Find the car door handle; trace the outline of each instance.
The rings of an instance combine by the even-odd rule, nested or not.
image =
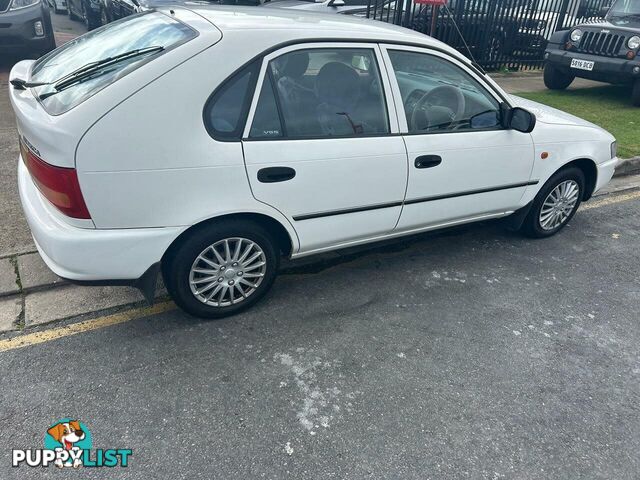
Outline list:
[[[414,163],[415,167],[420,169],[425,168],[430,168],[434,167],[438,165],[442,162],[442,158],[437,155],[423,155],[416,158]]]
[[[285,181],[295,178],[296,172],[293,168],[285,167],[269,167],[267,168],[263,168],[259,170],[257,176],[258,180],[262,183],[273,183]]]

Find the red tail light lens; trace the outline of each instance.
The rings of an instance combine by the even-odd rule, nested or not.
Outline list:
[[[64,214],[70,217],[81,219],[87,219],[91,218],[81,193],[76,170],[72,168],[59,167],[48,164],[36,155],[20,140],[20,146],[22,158],[34,182],[45,198]]]

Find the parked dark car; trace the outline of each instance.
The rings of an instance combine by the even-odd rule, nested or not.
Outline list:
[[[230,5],[238,5],[253,6],[262,4],[260,0],[101,0],[102,4],[101,14],[101,23],[105,24],[118,19],[140,12],[159,7],[164,7],[170,5],[177,5],[192,6],[217,4]],[[69,0],[72,1],[81,1],[79,0]]]
[[[0,54],[35,55],[42,56],[55,48],[55,42],[49,8],[47,0],[0,0]]]
[[[569,30],[556,32],[551,39],[545,53],[544,81],[547,88],[555,90],[566,89],[576,77],[616,84],[623,84],[631,86],[631,100],[633,105],[640,107],[640,0],[617,0],[607,11],[604,22],[591,22],[578,25]]]
[[[454,47],[466,55],[470,52],[475,60],[490,68],[502,57],[517,51],[541,56],[546,44],[545,33],[547,21],[529,16],[528,9],[533,3],[527,0],[449,0],[446,8],[440,8],[436,21],[435,37]],[[415,15],[411,25],[412,29],[428,34],[431,34],[432,12],[431,6],[423,6]]]
[[[87,29],[88,30],[92,30],[102,25],[102,20],[103,0],[67,0],[67,12],[70,19],[83,21]]]
[[[189,6],[218,4],[223,5],[256,6],[275,8],[286,8],[327,13],[337,13],[341,14],[348,13],[366,12],[369,0],[267,0],[102,0],[104,6],[103,11],[102,24],[142,11],[148,10],[152,8],[175,4]],[[393,0],[380,0],[388,5]]]

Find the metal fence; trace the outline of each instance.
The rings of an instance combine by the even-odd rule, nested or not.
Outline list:
[[[368,18],[396,24],[428,34],[435,28],[434,37],[452,46],[481,65],[488,70],[507,69],[511,70],[541,68],[543,63],[543,55],[547,42],[553,33],[586,21],[603,21],[600,13],[603,7],[609,5],[612,0],[449,0],[447,5],[438,9],[434,19],[432,6],[415,4],[412,0],[369,0],[366,14]]]

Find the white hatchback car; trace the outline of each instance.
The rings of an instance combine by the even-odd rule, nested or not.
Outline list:
[[[566,225],[581,203],[610,180],[617,162],[614,138],[602,129],[573,116],[504,93],[486,74],[452,48],[421,34],[382,23],[334,15],[309,14],[275,9],[207,7],[189,9],[176,7],[131,16],[80,37],[39,60],[18,62],[10,74],[10,94],[20,137],[19,186],[21,201],[38,249],[47,265],[59,276],[78,282],[136,285],[151,297],[160,270],[172,298],[186,311],[201,317],[223,317],[251,306],[265,294],[274,281],[281,256],[296,257],[463,223],[512,215],[511,225],[534,237],[550,236]]]

